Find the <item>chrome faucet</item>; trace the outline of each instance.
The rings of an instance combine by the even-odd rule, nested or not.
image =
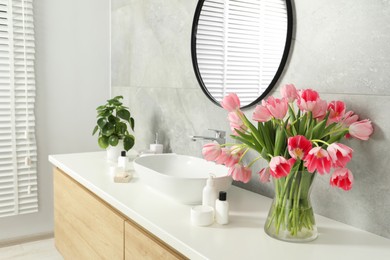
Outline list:
[[[221,130],[212,129],[208,129],[215,132],[215,137],[197,136],[190,136],[190,137],[192,141],[201,140],[206,140],[215,141],[220,144],[222,144],[226,143],[226,132]]]

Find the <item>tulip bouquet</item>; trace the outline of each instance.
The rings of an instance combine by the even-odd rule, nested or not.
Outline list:
[[[351,111],[347,111],[345,103],[341,101],[334,101],[328,102],[320,98],[319,94],[311,89],[297,90],[293,84],[287,84],[281,90],[281,99],[271,96],[255,107],[251,122],[240,109],[240,101],[236,94],[230,94],[222,100],[221,105],[227,111],[232,133],[231,137],[239,142],[232,144],[225,144],[209,143],[203,146],[202,152],[205,159],[229,166],[229,173],[235,181],[249,182],[252,174],[251,166],[262,157],[268,162],[268,166],[258,172],[261,182],[269,182],[272,177],[275,188],[275,197],[265,227],[266,232],[271,236],[287,240],[296,238],[315,239],[317,233],[314,218],[309,199],[310,187],[316,174],[324,175],[331,172],[330,185],[346,190],[351,190],[353,183],[353,176],[350,170],[346,167],[352,158],[353,150],[339,141],[345,138],[356,138],[362,140],[367,140],[374,130],[369,119],[359,120],[358,115]],[[249,150],[255,150],[259,156],[245,166],[243,159]]]

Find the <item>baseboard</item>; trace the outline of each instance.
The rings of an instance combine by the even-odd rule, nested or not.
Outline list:
[[[0,241],[0,248],[19,244],[31,242],[40,240],[49,239],[54,237],[54,233],[52,232],[48,232],[50,233],[44,233],[27,236],[19,237],[11,239],[3,240]]]

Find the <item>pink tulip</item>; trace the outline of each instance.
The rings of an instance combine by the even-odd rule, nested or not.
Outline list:
[[[214,161],[220,156],[221,152],[221,148],[219,144],[214,142],[212,142],[204,145],[202,151],[203,157],[208,161]]]
[[[330,145],[329,145],[327,149],[328,153],[332,160],[332,163],[333,167],[340,167],[342,168],[346,166],[348,162],[352,159],[352,154],[353,150],[349,147],[343,144],[339,143],[334,143]]]
[[[315,91],[311,89],[304,89],[299,92],[299,98],[297,103],[301,110],[310,111],[312,111],[314,105],[317,100],[320,99],[318,92]]]
[[[230,167],[231,167],[238,163],[242,154],[241,153],[233,154],[232,151],[229,157],[225,162],[225,166]]]
[[[277,119],[283,119],[285,116],[288,110],[288,100],[284,98],[281,99],[275,98],[272,96],[270,96],[265,102],[263,99],[262,104],[265,108],[266,107],[272,116]]]
[[[307,137],[300,135],[296,135],[298,136],[290,137],[288,139],[288,151],[291,157],[295,159],[304,159],[312,147],[312,145],[310,141],[305,138]]]
[[[231,112],[228,113],[228,119],[230,123],[231,131],[232,131],[234,135],[238,135],[235,130],[236,129],[241,131],[245,131],[247,128],[247,127],[242,120],[240,116],[240,115],[243,116],[243,113],[239,110]]]
[[[237,110],[240,108],[240,101],[238,97],[235,93],[230,93],[229,95],[225,96],[221,102],[221,106],[226,110],[230,112]]]
[[[320,174],[324,174],[324,172],[325,172],[329,173],[331,166],[331,159],[327,151],[323,149],[320,147],[315,147],[311,149],[307,155],[304,160],[305,162],[304,166],[307,167],[308,171],[311,173],[315,172],[317,170]]]
[[[297,104],[300,110],[304,111],[308,111],[312,112],[313,118],[320,118],[325,116],[326,114],[327,108],[327,104],[325,100],[321,100],[319,96],[318,92],[315,91],[311,89],[305,89],[300,92],[300,95]]]
[[[271,168],[267,167],[260,170],[259,175],[260,182],[265,183],[270,182],[270,169]]]
[[[255,121],[260,122],[265,122],[269,121],[272,117],[272,116],[269,110],[265,106],[261,105],[257,105],[255,108],[252,119]]]
[[[232,176],[233,180],[238,181],[240,181],[246,183],[250,181],[252,172],[251,169],[244,166],[238,163],[229,168],[228,175]]]
[[[288,160],[281,156],[276,156],[272,158],[269,164],[270,172],[271,175],[276,178],[281,178],[289,175],[291,169],[295,162],[295,159],[291,158]]]
[[[348,128],[351,124],[357,122],[359,118],[359,116],[353,113],[355,112],[352,111],[348,111],[344,116],[342,120],[339,122],[343,127]],[[349,139],[352,136],[348,133],[344,136]]]
[[[324,118],[327,112],[327,102],[324,100],[318,99],[315,103],[311,112],[312,112],[312,114],[313,118],[317,118],[321,120]]]
[[[229,159],[231,155],[230,156],[230,152],[229,148],[223,147],[225,148],[221,148],[221,152],[219,156],[215,159],[215,162],[218,164],[225,164],[225,162]]]
[[[294,85],[292,84],[286,84],[286,85],[282,87],[281,92],[282,97],[287,99],[290,103],[294,102],[299,97],[298,92]]]
[[[350,190],[352,187],[354,179],[352,174],[350,170],[346,168],[338,168],[340,169],[336,169],[333,173],[330,180],[330,185],[338,187],[346,191]]]
[[[367,119],[359,121],[352,123],[349,127],[349,134],[353,137],[362,140],[368,140],[370,135],[373,133],[373,129],[371,121]]]
[[[353,123],[355,123],[359,119],[358,115],[354,114],[354,112],[353,111],[349,111],[345,113],[343,118],[340,122],[344,127],[348,127]]]
[[[340,122],[343,118],[345,114],[345,111],[346,107],[344,102],[340,101],[333,101],[328,104],[328,109],[330,112],[328,119],[328,122],[331,123],[336,122]]]

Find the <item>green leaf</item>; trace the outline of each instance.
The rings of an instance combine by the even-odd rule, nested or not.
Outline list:
[[[117,136],[115,135],[111,135],[108,140],[108,141],[111,146],[115,146],[117,145],[119,140]]]
[[[115,116],[111,115],[108,116],[108,121],[113,124],[115,124],[117,121]]]
[[[127,125],[125,123],[121,122],[117,122],[116,127],[116,133],[124,135],[127,129]]]
[[[109,110],[103,110],[102,112],[98,113],[98,117],[106,117],[110,115],[111,115],[112,112],[108,109]]]
[[[107,123],[107,120],[104,118],[100,118],[97,120],[97,124],[102,130]]]
[[[290,115],[291,122],[294,122],[296,119],[296,117],[294,112],[290,105],[288,105],[289,117]]]
[[[109,144],[108,141],[108,137],[104,136],[102,136],[98,138],[98,144],[102,149],[106,149],[107,148]]]
[[[106,123],[102,129],[103,135],[109,136],[115,132],[115,126],[112,124],[108,122],[107,125]]]
[[[255,145],[244,138],[240,136],[231,135],[231,138],[239,141],[245,144],[252,149],[259,152],[260,154],[260,152]]]
[[[133,119],[131,116],[129,121],[131,129],[134,131],[135,125],[134,117]]]
[[[323,120],[314,127],[313,130],[312,138],[315,139],[319,138],[323,135],[323,131],[324,131],[326,125],[327,119],[325,119]]]
[[[117,111],[117,116],[127,121],[130,119],[130,112],[128,110],[122,109]]]
[[[124,148],[127,152],[129,150],[134,146],[135,142],[135,137],[132,135],[126,135],[123,142],[124,142]]]
[[[299,125],[298,134],[301,135],[305,136],[305,132],[307,120],[307,116],[303,116],[299,123]]]
[[[262,143],[261,137],[255,126],[247,119],[245,115],[243,115],[243,121],[245,125],[249,128],[255,140],[260,144]]]
[[[96,125],[93,131],[92,135],[94,135],[97,131],[99,128],[99,127],[100,126]]]
[[[342,138],[350,131],[347,129],[343,131],[336,135],[330,137],[328,141],[326,141],[330,144],[340,140]]]
[[[265,145],[271,154],[274,149],[274,132],[273,134],[274,129],[272,127],[272,123],[273,122],[269,121],[264,124],[264,129],[263,127],[264,132],[263,133]]]
[[[244,143],[247,144],[249,143],[253,145],[250,147],[254,147],[253,149],[260,152],[263,148],[263,146],[262,146],[257,142],[253,136],[254,135],[249,135],[244,133],[237,129],[235,130],[239,135],[239,136],[248,142]],[[232,137],[235,135],[231,135]]]
[[[276,130],[275,143],[274,156],[278,156],[283,154],[281,154],[282,149],[285,145],[286,140],[285,131],[283,128],[279,127]]]
[[[106,108],[106,106],[104,105],[100,105],[102,106],[99,106],[95,109],[98,110],[102,110]]]

